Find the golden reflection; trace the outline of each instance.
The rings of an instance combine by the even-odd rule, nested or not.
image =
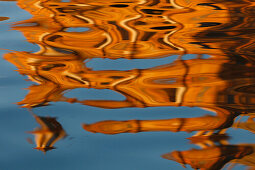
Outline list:
[[[246,21],[251,12],[242,10],[240,15],[236,16],[235,9],[253,9],[253,2],[247,0],[242,3],[236,2],[219,2],[211,0],[196,0],[191,2],[180,0],[143,1],[139,0],[129,1],[78,1],[62,2],[58,0],[33,0],[27,1],[19,0],[17,5],[34,15],[31,19],[19,22],[12,28],[22,32],[29,42],[38,44],[41,49],[37,52],[15,52],[4,55],[5,59],[12,63],[17,67],[20,74],[27,75],[29,79],[39,84],[29,87],[30,92],[23,101],[18,103],[26,107],[32,107],[44,105],[52,101],[79,102],[83,104],[106,108],[139,107],[166,106],[194,106],[203,107],[214,110],[223,110],[225,106],[236,109],[241,106],[253,108],[254,99],[253,94],[245,95],[241,93],[227,90],[234,82],[234,86],[244,86],[244,81],[251,83],[253,79],[254,68],[250,66],[253,54],[251,48],[253,44],[251,30],[247,30],[249,25],[253,22],[252,18]],[[150,69],[122,71],[114,71],[110,70],[96,71],[86,67],[84,62],[89,58],[99,57],[115,59],[120,58],[153,58],[171,55],[175,54],[197,54],[199,59],[187,61],[178,60],[172,64]],[[79,101],[67,98],[62,95],[67,89],[84,88],[107,89],[115,90],[126,97],[126,101]],[[212,54],[212,58],[206,60],[200,59],[202,54]],[[239,21],[245,20],[246,24],[234,22],[234,19],[239,17]],[[232,66],[239,69],[233,75]],[[83,31],[73,31],[74,27]]]
[[[195,169],[208,170],[216,170],[221,169],[228,163],[237,163],[245,165],[249,167],[255,167],[255,159],[254,155],[255,151],[255,144],[246,144],[230,145],[222,144],[220,140],[224,140],[225,136],[220,136],[214,135],[216,136],[207,139],[203,138],[194,139],[190,138],[191,140],[195,140],[194,144],[196,144],[202,148],[200,149],[194,149],[183,151],[175,151],[162,155],[163,158],[175,161],[186,167],[187,163],[190,166]],[[192,138],[197,138],[196,136]],[[231,165],[230,166],[232,169]]]
[[[18,52],[16,53],[11,53],[4,55],[5,59],[9,61],[15,65],[18,69],[19,73],[23,75],[27,75],[29,79],[37,83],[39,85],[34,85],[29,87],[30,92],[23,101],[18,103],[27,107],[32,107],[44,105],[47,105],[47,102],[52,101],[72,101],[62,96],[62,92],[66,90],[71,89],[83,87],[88,87],[85,80],[81,77],[87,69],[84,66],[82,60],[78,56],[70,54],[71,55],[56,55],[46,56],[24,52]],[[50,53],[54,53],[53,49]]]
[[[253,36],[253,31],[248,27],[253,20],[251,12],[254,2],[246,0],[241,3],[235,1],[231,2],[227,1],[219,2],[215,0],[196,0],[192,1],[178,0],[159,0],[161,1],[147,0],[118,1],[112,0],[104,1],[100,0],[86,1],[81,1],[73,0],[69,2],[62,2],[59,0],[19,0],[18,5],[25,10],[32,14],[33,18],[17,23],[25,25],[12,28],[23,32],[29,42],[39,44],[44,51],[48,46],[75,52],[84,58],[89,58],[98,57],[115,59],[120,58],[126,58],[130,59],[141,58],[155,58],[177,54],[179,55],[188,54],[208,54],[234,57],[232,49],[238,47],[235,53],[242,55],[244,50],[250,49],[253,43],[251,39],[247,38]],[[73,31],[72,28],[88,29],[90,31]],[[235,10],[243,9],[240,14],[236,14]],[[245,23],[236,22],[237,18],[239,22],[245,19]],[[251,51],[250,55],[254,55]]]
[[[187,164],[195,169],[208,170],[216,170],[221,169],[224,165],[229,163],[233,165],[240,164],[250,167],[250,168],[255,167],[255,144],[244,144],[232,145],[228,143],[229,137],[224,131],[220,130],[221,131],[214,131],[205,133],[203,130],[188,139],[190,140],[190,143],[198,145],[202,149],[193,149],[185,151],[175,151],[162,155],[163,158],[175,161],[186,167]],[[172,122],[169,120],[147,121],[137,120],[131,120],[129,121],[104,121],[89,125],[84,124],[83,127],[86,130],[95,133],[113,134],[122,133],[135,133],[143,131],[162,131],[171,129],[173,125],[169,124]],[[237,121],[231,127],[248,130],[254,133],[255,121],[253,120],[254,116],[248,114],[249,118],[245,121],[241,122]],[[206,120],[205,116],[204,119],[194,118],[197,120],[193,122],[193,126],[197,126],[201,125],[201,129],[206,130],[207,128],[202,127],[207,125],[205,124],[210,122],[210,119]],[[187,120],[189,121],[193,118],[188,118]],[[167,127],[165,122],[169,122],[168,123]],[[172,119],[173,123],[175,119]],[[155,126],[155,122],[158,124]],[[185,121],[182,122],[185,124]],[[146,128],[146,130],[142,130]]]
[[[255,105],[254,28],[254,8],[255,2],[248,0],[220,1],[216,0],[134,0],[130,1],[126,0],[72,0],[68,2],[62,2],[58,0],[18,0],[17,2],[20,7],[32,14],[33,18],[15,23],[12,29],[22,31],[28,42],[38,44],[41,49],[35,53],[29,52],[12,52],[4,55],[5,59],[15,65],[19,73],[26,76],[38,85],[30,85],[28,95],[18,104],[28,108],[47,105],[48,103],[61,101],[111,109],[133,107],[144,107],[179,106],[197,107],[214,112],[215,116],[206,115],[201,117],[183,118],[177,118],[162,120],[136,120],[118,121],[108,120],[90,124],[83,124],[84,129],[91,132],[109,134],[146,132],[157,131],[170,131],[174,132],[183,131],[189,132],[198,131],[196,135],[190,138],[192,143],[199,145],[201,149],[182,151],[175,151],[169,154],[164,154],[164,158],[174,160],[182,164],[190,164],[193,168],[210,169],[219,169],[229,162],[235,162],[249,166],[254,166],[254,145],[248,144],[228,145],[228,138],[224,133],[227,128],[233,127],[247,130],[254,132],[254,121],[252,115],[255,110]],[[94,58],[125,59],[142,59],[166,57],[172,55],[179,55],[179,59],[172,63],[146,69],[136,69],[124,71],[112,70],[96,71],[86,66],[86,62]],[[36,120],[42,127],[32,132],[35,136],[36,148],[44,152],[54,148],[53,144],[67,135],[55,118],[41,117],[34,115]],[[65,97],[64,92],[78,88],[110,89],[121,94],[126,98],[122,101],[113,100],[81,100]],[[182,56],[186,54],[195,54],[197,58],[189,60],[182,60]],[[236,116],[251,116],[246,122],[235,121]],[[210,59],[202,59],[204,54],[210,55]]]
[[[5,54],[5,59],[12,63],[17,67],[20,74],[27,75],[29,79],[37,83],[29,88],[30,92],[19,104],[29,108],[46,105],[50,102],[57,101],[76,102],[87,105],[105,108],[176,106],[200,107],[215,112],[217,116],[207,116],[195,118],[180,118],[165,120],[130,121],[119,123],[109,121],[92,125],[84,125],[84,128],[95,132],[103,126],[113,127],[118,130],[104,133],[136,132],[138,127],[140,131],[194,131],[224,129],[230,127],[235,117],[241,114],[254,112],[255,96],[254,92],[255,68],[250,62],[253,52],[248,53],[242,57],[239,52],[243,47],[239,44],[242,39],[247,48],[254,42],[246,37],[254,35],[248,31],[241,32],[249,27],[242,23],[233,23],[232,27],[228,26],[236,16],[235,9],[252,7],[253,3],[247,0],[242,3],[234,2],[194,1],[190,2],[181,0],[171,1],[135,1],[131,3],[114,1],[89,1],[85,2],[73,1],[66,3],[58,1],[40,1],[34,0],[28,1],[18,0],[19,6],[32,14],[33,18],[20,22],[12,28],[23,32],[29,42],[38,44],[41,48],[37,53],[24,52],[16,52]],[[143,58],[160,57],[164,54],[186,54],[198,54],[197,59],[187,60],[178,60],[172,63],[149,69],[137,69],[125,71],[110,70],[96,71],[86,67],[85,63],[90,57],[127,58]],[[105,100],[80,100],[63,96],[64,91],[76,88],[112,89],[126,97],[125,101]],[[88,28],[88,31],[74,32],[69,30],[73,28]],[[214,54],[210,59],[201,59],[200,54]],[[152,44],[150,49],[143,48],[146,43]],[[230,52],[226,49],[235,46],[236,50]],[[240,15],[241,19],[249,16],[249,10],[246,16]],[[244,64],[240,58],[249,59]],[[253,23],[251,18],[247,23]],[[238,40],[236,34],[240,35]],[[227,48],[223,45],[227,44]]]
[[[30,92],[23,101],[18,103],[27,107],[32,107],[44,105],[52,101],[59,101],[76,102],[88,105],[105,108],[144,107],[173,106],[187,106],[191,107],[196,106],[215,112],[217,116],[207,116],[196,118],[179,118],[162,121],[161,120],[143,121],[138,122],[142,125],[142,131],[158,130],[183,131],[188,131],[222,129],[231,126],[233,119],[239,115],[254,112],[255,93],[253,89],[255,77],[255,67],[236,63],[226,59],[197,59],[181,61],[175,61],[174,63],[154,68],[146,69],[140,69],[125,71],[115,71],[111,70],[95,71],[84,66],[83,60],[74,55],[58,56],[43,56],[21,52],[19,53],[10,53],[4,56],[6,59],[16,65],[20,73],[28,75],[30,79],[40,84],[29,87]],[[86,88],[105,89],[110,89],[120,93],[126,97],[125,101],[103,100],[86,100],[82,101],[75,99],[70,99],[63,96],[63,92],[67,90],[82,87]],[[238,69],[233,72],[232,68]]]
[[[35,140],[36,146],[34,149],[37,149],[45,153],[46,152],[55,148],[53,145],[58,141],[62,139],[68,135],[66,133],[59,122],[53,117],[44,117],[33,114],[33,115],[35,119],[40,125],[42,127],[38,128],[37,127],[34,131],[28,132],[35,136]]]
[[[246,122],[238,122],[234,123],[233,127],[234,127],[250,131],[250,132],[255,133],[255,116],[253,115],[249,117]]]

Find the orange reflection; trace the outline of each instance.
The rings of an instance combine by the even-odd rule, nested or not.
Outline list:
[[[247,39],[246,35],[253,36],[248,29],[246,23],[236,23],[234,18],[239,17],[241,21],[249,17],[252,13],[239,11],[245,15],[238,15],[233,11],[251,6],[255,3],[247,0],[242,3],[225,1],[221,2],[216,2],[213,0],[196,0],[191,2],[182,0],[162,0],[158,1],[148,0],[117,1],[113,0],[107,1],[96,0],[92,1],[81,1],[73,0],[67,3],[59,0],[30,0],[32,1],[18,0],[19,6],[33,15],[33,18],[19,23],[25,25],[12,28],[23,32],[29,42],[39,44],[43,51],[48,46],[67,50],[75,52],[84,58],[91,58],[98,57],[115,59],[120,58],[126,58],[130,59],[141,58],[155,58],[178,54],[208,54],[234,57],[231,50],[236,47],[240,47],[235,52],[241,55],[243,50],[247,48],[239,44],[244,43],[248,45],[254,42]],[[89,29],[89,31],[74,31],[69,28],[78,28]],[[243,37],[237,40],[237,36]],[[250,20],[245,22],[252,22]]]
[[[206,130],[221,129],[231,126],[233,119],[240,114],[254,111],[255,96],[253,91],[255,76],[255,68],[252,66],[239,64],[226,59],[197,59],[182,61],[175,61],[174,63],[153,68],[140,70],[118,71],[107,70],[97,71],[87,68],[83,62],[84,60],[73,54],[65,55],[49,55],[45,56],[37,54],[33,54],[22,52],[5,54],[5,59],[16,65],[21,74],[28,75],[31,80],[36,82],[40,85],[34,85],[29,88],[30,92],[23,101],[18,103],[27,107],[32,107],[44,105],[52,101],[58,101],[77,102],[88,105],[105,108],[142,107],[175,106],[187,106],[191,107],[195,106],[204,108],[215,112],[218,116],[207,116],[198,118],[178,119],[168,120],[163,123],[162,121],[149,121],[143,124],[142,131],[161,130],[163,129],[173,131],[190,131],[206,129]],[[89,100],[82,101],[67,98],[62,95],[65,90],[76,88],[111,89],[127,97],[125,101]],[[172,129],[168,129],[170,123]],[[233,72],[232,68],[238,69]],[[51,53],[56,54],[52,49]]]
[[[221,169],[224,165],[228,163],[232,163],[228,169],[232,169],[236,164],[236,163],[244,165],[251,169],[255,167],[255,144],[245,144],[231,145],[226,141],[230,138],[224,134],[214,133],[212,134],[208,133],[205,135],[199,136],[195,136],[188,138],[190,142],[197,145],[201,147],[201,149],[193,149],[185,151],[175,151],[162,155],[163,158],[175,161],[185,166],[186,164],[190,165],[193,169]],[[255,123],[252,119],[253,119],[254,115],[249,115],[249,119],[243,122],[238,122],[234,123],[233,127],[237,128],[246,129],[244,130],[255,131],[251,128],[246,127],[254,127]]]
[[[35,136],[36,147],[33,149],[37,149],[45,153],[46,152],[55,148],[53,145],[58,141],[62,139],[67,136],[66,132],[64,130],[61,125],[56,119],[57,118],[49,117],[44,117],[33,114],[33,115],[35,119],[40,125],[42,127],[38,128],[37,127],[34,131],[28,132]]]
[[[9,17],[0,17],[0,21],[2,21],[10,19]]]
[[[236,109],[240,103],[250,107],[254,103],[253,94],[247,98],[233,92],[226,92],[230,85],[239,83],[239,77],[231,72],[233,67],[240,69],[234,73],[243,76],[241,81],[253,81],[253,67],[242,65],[243,57],[252,60],[253,53],[248,47],[253,45],[252,32],[241,32],[247,29],[247,24],[233,22],[232,28],[229,26],[236,15],[234,9],[246,8],[249,4],[252,8],[253,2],[246,1],[242,3],[225,1],[218,3],[208,0],[198,0],[190,2],[180,0],[172,1],[132,1],[132,3],[115,1],[73,1],[66,3],[54,0],[41,1],[35,0],[28,1],[18,0],[19,6],[33,15],[31,19],[17,23],[16,30],[23,32],[29,42],[38,44],[41,49],[37,53],[17,52],[6,54],[5,59],[12,63],[17,67],[20,74],[27,75],[29,79],[39,84],[29,87],[30,92],[20,104],[29,107],[44,105],[52,101],[79,102],[83,104],[106,108],[139,107],[164,106],[197,106],[217,110],[225,106]],[[171,65],[165,65],[160,67],[142,70],[116,71],[107,70],[101,71],[94,71],[86,67],[84,63],[87,58],[96,57],[119,58],[154,58],[172,54],[213,54],[213,58],[205,60],[201,59],[186,61],[177,61]],[[74,99],[68,99],[61,94],[67,90],[76,88],[112,89],[126,96],[126,101],[78,101]],[[90,31],[70,31],[71,28],[88,28]],[[251,14],[246,12],[246,16],[240,15],[243,20]],[[247,53],[243,55],[244,47]],[[253,22],[252,18],[247,23]]]
[[[235,63],[229,63],[231,60],[213,59],[199,59],[183,61],[177,61],[172,64],[154,68],[141,70],[117,71],[108,70],[100,71],[93,71],[85,66],[82,59],[75,55],[55,56],[44,56],[36,54],[31,54],[23,52],[11,53],[5,55],[5,59],[16,65],[20,74],[28,75],[31,80],[40,84],[30,87],[30,93],[21,104],[26,104],[26,107],[32,107],[36,105],[44,104],[48,101],[68,101],[68,99],[62,97],[61,92],[70,89],[79,88],[112,89],[122,94],[126,97],[126,101],[104,101],[106,100],[96,101],[90,100],[78,102],[94,106],[106,108],[137,107],[170,106],[196,106],[205,107],[226,106],[237,109],[241,104],[253,109],[254,98],[253,91],[247,95],[249,86],[254,86],[246,84],[254,80],[254,67]],[[235,85],[234,90],[226,91],[231,85]],[[232,74],[232,67],[239,68]],[[34,93],[37,96],[31,97]]]
[[[173,152],[162,155],[163,158],[175,161],[179,163],[185,167],[187,163],[190,166],[195,169],[208,170],[212,170],[221,169],[228,163],[240,163],[247,166],[251,167],[255,166],[254,161],[251,160],[254,159],[255,148],[253,144],[226,145],[222,144],[214,144],[214,142],[213,138],[207,139],[196,139],[196,144],[197,144],[203,147],[200,149],[193,149],[185,151],[173,151]],[[223,137],[225,136],[220,136]],[[192,137],[195,138],[197,137]],[[218,139],[220,138],[219,136]]]
[[[250,131],[250,132],[255,133],[255,122],[254,118],[255,119],[254,115],[252,116],[250,116],[247,120],[246,122],[240,122],[234,123],[233,127],[234,127]]]
[[[19,73],[23,75],[27,75],[29,79],[39,84],[29,87],[30,92],[23,101],[17,104],[23,104],[27,107],[33,107],[43,105],[47,105],[47,102],[52,101],[70,101],[62,96],[62,92],[66,90],[81,87],[87,87],[86,81],[82,80],[81,76],[86,69],[83,64],[83,59],[80,59],[78,56],[70,54],[70,55],[50,55],[45,56],[36,54],[32,54],[25,52],[19,52],[15,53],[10,53],[5,55],[5,59],[17,66]],[[48,51],[51,50],[51,53],[55,53],[55,51],[48,49]]]
[[[101,127],[105,127],[124,128],[123,132],[143,131],[189,131],[202,130],[223,129],[231,126],[234,118],[239,115],[245,113],[253,112],[254,108],[254,94],[252,90],[254,79],[253,71],[247,70],[254,70],[254,67],[231,63],[227,60],[205,59],[194,59],[196,60],[180,61],[174,62],[173,64],[145,70],[137,70],[139,76],[124,82],[117,84],[114,90],[126,96],[126,101],[106,101],[102,100],[90,101],[78,101],[89,105],[106,108],[139,107],[168,106],[197,106],[215,112],[217,116],[207,116],[196,118],[180,118],[165,120],[147,120],[118,122],[112,121],[101,122],[91,125],[84,125],[85,129],[92,131],[97,131],[102,132]],[[232,68],[239,68],[237,72],[232,73]],[[114,130],[109,132],[110,134],[119,132]],[[127,125],[129,130],[124,130]]]
[[[228,163],[236,163],[244,165],[250,167],[250,168],[255,167],[255,148],[254,144],[245,144],[231,145],[227,143],[229,138],[225,133],[224,135],[225,131],[211,132],[205,133],[205,131],[201,131],[194,136],[189,138],[188,138],[192,144],[195,144],[201,147],[201,149],[193,149],[185,151],[175,151],[162,155],[163,158],[175,161],[186,167],[187,164],[195,169],[208,170],[213,170],[220,169]],[[88,131],[95,133],[96,132],[108,134],[127,133],[135,133],[143,131],[144,127],[149,127],[146,131],[162,131],[172,129],[174,125],[170,124],[171,122],[176,123],[175,119],[170,120],[146,121],[143,120],[119,121],[104,121],[89,125],[83,125],[83,128]],[[251,114],[247,114],[250,116],[247,121],[241,122],[235,122],[232,127],[244,129],[249,131],[254,132],[255,123],[253,119],[255,117]],[[206,123],[210,123],[211,119],[206,120],[206,116],[204,119],[194,118],[188,118],[187,121],[190,121],[196,119],[193,123],[194,127],[201,125],[200,128],[207,131]],[[184,126],[185,125],[186,121],[183,121]],[[167,126],[165,122],[169,122]]]
[[[199,135],[204,135],[205,131],[216,130],[223,130],[232,126],[250,130],[254,129],[253,120],[233,125],[234,119],[241,114],[246,115],[255,111],[255,98],[254,37],[254,29],[250,27],[254,20],[253,14],[254,2],[250,0],[236,1],[196,0],[192,1],[180,0],[147,0],[118,1],[88,0],[72,0],[67,3],[56,0],[18,0],[19,6],[33,15],[31,19],[17,23],[13,28],[22,32],[29,42],[37,44],[41,47],[38,52],[14,52],[6,54],[4,58],[16,66],[20,74],[25,75],[32,81],[38,84],[29,87],[29,94],[18,104],[29,108],[46,105],[50,102],[63,101],[73,103],[77,103],[104,108],[149,107],[172,106],[178,106],[198,107],[215,112],[216,116],[206,116],[194,118],[179,118],[163,120],[149,120],[103,121],[88,125],[84,123],[83,128],[88,131],[109,134],[146,132],[151,131],[199,131]],[[251,160],[255,148],[250,145],[228,145],[223,141],[227,138],[222,135],[217,139],[220,144],[216,146],[210,145],[199,150],[177,151],[170,154],[172,159],[183,164],[190,164],[193,168],[218,169],[230,161],[242,163],[248,166],[247,155]],[[177,60],[173,63],[147,69],[137,69],[125,71],[109,70],[97,71],[86,67],[86,62],[92,58],[104,58],[117,59],[121,58],[136,59],[158,58],[173,55],[183,55],[186,54],[197,54],[197,58],[190,60]],[[36,148],[44,152],[53,148],[54,143],[63,138],[66,134],[61,125],[53,118],[35,116],[36,120],[42,127],[32,132],[35,136]],[[65,91],[77,88],[110,89],[123,95],[126,99],[122,101],[108,100],[79,100],[75,98],[68,98],[63,95]],[[193,137],[192,141],[203,146],[204,141],[200,142],[201,138]],[[200,58],[204,53],[213,56],[208,59]],[[207,142],[215,142],[214,138],[207,137]],[[166,154],[164,158],[170,158]]]

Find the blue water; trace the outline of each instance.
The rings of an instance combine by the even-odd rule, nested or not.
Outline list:
[[[92,123],[103,120],[124,120],[141,119],[145,120],[158,119],[168,119],[178,117],[190,117],[201,116],[208,112],[196,107],[192,108],[184,107],[177,108],[171,107],[139,108],[109,109],[103,109],[77,104],[58,102],[46,107],[37,108],[33,110],[37,115],[57,117],[68,135],[64,140],[58,141],[55,145],[57,149],[50,151],[45,154],[32,148],[36,146],[27,142],[27,138],[33,139],[33,135],[26,133],[39,126],[27,109],[21,108],[15,104],[23,99],[29,91],[24,89],[30,86],[31,82],[25,81],[26,77],[22,76],[16,72],[15,66],[0,57],[0,92],[1,96],[0,105],[0,132],[1,136],[0,145],[0,170],[66,170],[73,169],[78,170],[82,169],[93,170],[154,170],[183,169],[178,163],[161,158],[160,155],[176,150],[187,150],[191,148],[198,148],[197,146],[190,144],[186,138],[195,133],[178,132],[180,133],[164,132],[152,132],[132,134],[105,135],[100,133],[95,134],[84,131],[81,127],[81,123]],[[10,23],[27,19],[31,17],[28,13],[16,6],[15,2],[10,2],[0,1],[0,16],[10,17],[10,19],[5,21],[0,21],[0,48],[21,51],[37,51],[38,47],[27,42],[22,33],[10,29]],[[172,57],[158,59],[138,60],[133,61],[121,59],[123,60],[96,59],[88,63],[88,67],[92,67],[96,70],[112,69],[117,70],[127,70],[135,68],[148,68],[172,62],[174,58]],[[67,93],[66,96],[81,99],[111,99],[122,100],[123,96],[112,91],[108,90],[82,89],[76,89]],[[250,143],[255,139],[249,131],[229,129],[228,133],[234,137],[229,141],[234,144],[243,143]],[[0,50],[0,56],[3,56],[8,51]],[[243,166],[238,166],[237,169],[243,169]]]

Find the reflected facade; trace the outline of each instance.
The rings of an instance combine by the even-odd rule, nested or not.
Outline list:
[[[229,138],[226,131],[229,128],[238,128],[255,133],[254,113],[255,109],[255,95],[254,36],[254,8],[255,3],[251,0],[220,1],[216,0],[196,0],[192,1],[180,0],[141,0],[123,1],[109,0],[105,1],[97,0],[72,0],[68,2],[63,2],[56,0],[18,0],[17,5],[31,14],[33,18],[15,23],[11,28],[23,33],[29,43],[37,44],[41,49],[36,52],[10,52],[5,54],[4,58],[17,67],[19,74],[27,76],[30,81],[37,83],[28,88],[29,92],[22,101],[16,104],[29,109],[47,105],[54,102],[76,103],[106,109],[157,107],[198,107],[215,113],[215,115],[205,115],[200,117],[182,118],[181,117],[161,120],[106,120],[90,124],[85,123],[81,126],[88,132],[110,134],[164,131],[177,132],[181,131],[190,132],[197,131],[197,134],[188,139],[202,148],[183,151],[176,151],[162,155],[163,158],[175,161],[183,165],[187,164],[196,169],[206,169],[215,170],[223,168],[227,163],[236,163],[255,168],[254,144],[229,144]],[[121,59],[155,59],[178,55],[178,59],[173,62],[147,69],[113,70],[104,70],[98,71],[87,66],[87,62],[96,58]],[[34,115],[35,119],[42,127],[32,132],[35,136],[36,148],[44,152],[53,148],[54,143],[65,137],[66,133],[55,118],[47,118]],[[63,93],[77,88],[108,89],[118,93],[126,98],[123,100],[82,100],[66,97]],[[238,122],[236,118],[242,116],[250,117],[245,121]],[[190,55],[196,55],[194,59],[184,60],[183,58]],[[210,54],[210,59],[204,56]]]

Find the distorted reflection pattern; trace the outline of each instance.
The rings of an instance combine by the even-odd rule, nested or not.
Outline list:
[[[41,127],[29,132],[35,136],[35,140],[36,146],[34,149],[37,149],[45,153],[50,150],[55,149],[54,144],[55,143],[65,137],[66,137],[67,134],[66,133],[59,122],[55,119],[57,118],[49,117],[44,117],[33,114],[33,115],[35,119],[40,125]]]
[[[18,5],[33,15],[31,19],[15,23],[11,28],[23,33],[28,42],[36,44],[41,48],[36,52],[13,52],[5,54],[4,58],[16,66],[20,74],[25,75],[32,81],[38,84],[28,87],[29,93],[18,104],[30,109],[41,106],[46,106],[52,102],[61,102],[77,103],[107,109],[112,109],[132,107],[152,107],[173,106],[199,107],[214,112],[216,116],[206,115],[201,117],[183,118],[176,118],[161,120],[125,120],[121,121],[107,120],[90,124],[84,123],[83,127],[87,132],[110,134],[147,132],[158,131],[186,132],[199,131],[190,138],[191,143],[198,145],[202,149],[193,149],[185,151],[175,151],[161,156],[166,159],[172,160],[184,165],[188,164],[195,169],[207,169],[214,170],[221,169],[226,163],[238,163],[251,167],[255,167],[254,144],[229,144],[226,129],[231,128],[238,128],[250,131],[254,133],[255,129],[254,115],[255,107],[255,90],[254,41],[255,35],[254,8],[255,2],[251,0],[235,0],[229,1],[207,0],[134,0],[130,1],[104,0],[72,0],[68,2],[63,2],[56,0],[18,0]],[[144,69],[132,69],[124,71],[116,70],[105,70],[97,71],[86,66],[88,61],[95,58],[121,59],[143,59],[168,57],[175,55],[179,56],[176,61],[156,67]],[[37,122],[43,127],[32,132],[35,136],[36,148],[44,152],[54,148],[53,144],[67,135],[61,125],[53,118],[47,118],[34,115]],[[81,100],[64,96],[64,92],[78,88],[109,89],[124,96],[126,100]],[[189,54],[196,54],[196,59],[183,60],[182,56]],[[235,119],[240,116],[249,116],[249,120],[240,122]],[[204,60],[204,54],[211,56]]]

